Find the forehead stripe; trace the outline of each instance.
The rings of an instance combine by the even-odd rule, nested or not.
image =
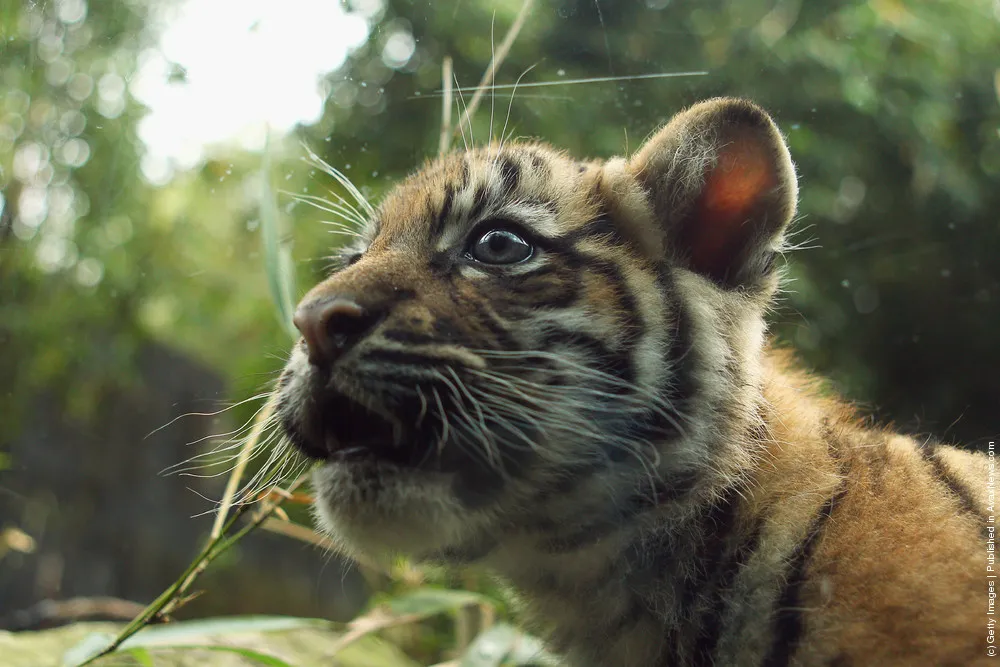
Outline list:
[[[501,186],[501,191],[503,195],[509,195],[514,193],[518,188],[520,180],[520,167],[519,163],[509,156],[505,156],[500,159],[498,167],[499,171]]]
[[[437,217],[432,232],[432,236],[436,238],[441,235],[451,213],[455,196],[455,188],[448,184],[445,189],[445,193],[440,212]]]
[[[484,184],[482,184],[477,187],[473,200],[473,204],[467,218],[470,220],[475,220],[479,218],[485,208],[489,198],[489,192],[488,187]]]

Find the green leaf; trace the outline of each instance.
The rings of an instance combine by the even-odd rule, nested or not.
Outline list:
[[[294,667],[293,665],[272,655],[236,646],[220,645],[195,645],[177,645],[157,647],[157,651],[190,651],[203,650],[230,653],[241,656],[268,667]],[[127,651],[115,652],[129,654],[136,658],[135,651],[142,651],[148,657],[148,651],[144,649],[132,649]]]
[[[394,615],[427,617],[443,613],[450,612],[472,605],[487,605],[493,607],[499,606],[497,601],[480,594],[467,591],[432,588],[427,587],[409,591],[397,597],[382,601],[383,605]]]
[[[121,653],[129,655],[139,663],[143,667],[154,667],[154,663],[152,657],[147,649],[137,647]]]
[[[498,667],[519,666],[521,667],[558,665],[557,659],[546,651],[541,640],[506,624],[497,624],[480,634],[470,645],[459,661],[459,667]]]
[[[348,625],[347,631],[341,636],[331,654],[336,655],[345,648],[375,633],[391,627],[417,622],[436,615],[455,611],[470,605],[495,605],[496,602],[476,593],[427,587],[413,590],[394,598],[380,600],[379,604],[364,614],[353,619]]]
[[[301,628],[332,627],[331,622],[320,619],[277,616],[242,616],[236,617],[215,618],[176,622],[146,627],[122,643],[121,650],[137,647],[153,647],[173,645],[207,637],[255,632],[266,632]]]
[[[415,662],[398,647],[391,643],[374,636],[368,636],[357,641],[337,652],[335,664],[341,667],[419,667],[419,663]]]
[[[149,650],[170,650],[201,649],[234,652],[272,667],[289,667],[286,663],[275,657],[236,647],[194,643],[209,637],[228,636],[235,634],[269,632],[305,628],[330,628],[332,623],[322,619],[276,616],[241,616],[184,621],[146,627],[125,641],[112,655],[129,655],[144,665],[151,664]],[[115,636],[105,633],[92,633],[63,656],[63,666],[76,667],[99,653],[112,642]]]
[[[275,304],[282,325],[294,339],[298,339],[298,333],[292,322],[295,289],[294,268],[291,250],[291,234],[281,228],[281,218],[277,204],[276,194],[271,184],[270,167],[270,147],[268,142],[264,149],[262,165],[262,177],[260,201],[261,231],[264,249],[265,269],[272,298]]]

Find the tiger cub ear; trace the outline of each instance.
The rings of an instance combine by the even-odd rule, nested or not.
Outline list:
[[[664,230],[667,249],[680,264],[727,287],[757,288],[768,284],[775,256],[782,246],[784,230],[794,214],[797,194],[795,172],[784,139],[767,113],[754,104],[744,100],[721,98],[699,103],[680,113],[646,143],[626,166],[649,194],[657,222]]]

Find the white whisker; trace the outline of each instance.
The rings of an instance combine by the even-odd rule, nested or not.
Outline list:
[[[625,76],[612,76],[530,82],[520,84],[520,88],[532,88],[565,85],[573,85],[597,83],[631,81],[709,75],[709,71],[687,71],[683,72],[671,72]],[[518,84],[497,84],[483,87],[481,89],[488,90],[494,89],[501,90],[516,88]],[[480,88],[455,88],[454,92],[466,92],[478,90]],[[430,94],[439,94],[443,91],[434,91]]]
[[[374,217],[375,213],[374,209],[360,191],[348,177],[328,163],[315,153],[304,142],[302,145],[307,152],[312,164],[320,169],[335,179],[356,201],[362,208],[369,217]]]
[[[270,392],[264,392],[232,404],[217,411],[211,412],[190,412],[179,415],[166,423],[147,434],[144,439],[147,439],[160,431],[172,425],[181,419],[193,416],[201,416],[206,417],[217,416],[242,405],[268,396]]]

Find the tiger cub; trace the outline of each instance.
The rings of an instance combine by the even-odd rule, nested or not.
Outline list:
[[[987,457],[869,427],[767,343],[764,315],[779,283],[778,255],[796,206],[797,180],[784,140],[767,113],[748,101],[716,98],[680,112],[632,157],[582,163],[541,143],[499,144],[445,156],[412,175],[385,198],[338,270],[304,296],[293,319],[302,335],[279,382],[279,415],[289,438],[304,454],[323,461],[314,476],[319,523],[346,552],[377,556],[400,552],[422,560],[487,566],[520,592],[529,616],[548,628],[552,648],[577,667],[704,665],[970,665],[988,659],[986,550],[994,529],[987,521]]]

